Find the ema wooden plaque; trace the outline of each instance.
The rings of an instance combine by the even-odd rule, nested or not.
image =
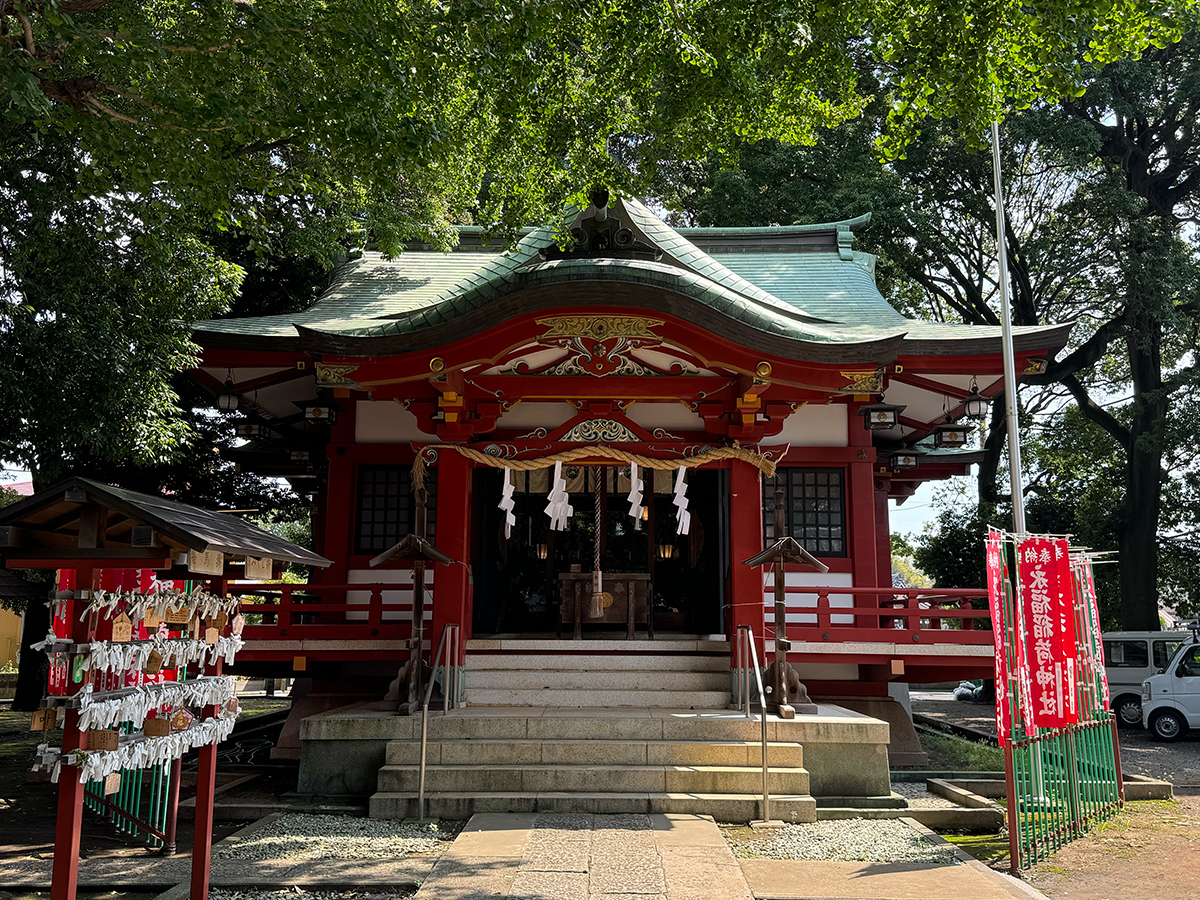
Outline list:
[[[167,736],[170,732],[170,724],[169,720],[163,717],[157,717],[155,718],[147,718],[143,724],[143,733],[148,737],[158,737]]]
[[[220,611],[211,623],[219,632],[224,630],[229,623],[229,615],[224,611]]]
[[[237,715],[239,711],[239,702],[236,696],[229,699],[226,704],[226,711],[233,715]]]
[[[155,609],[150,608],[145,611],[143,618],[143,624],[148,632],[154,632],[158,627],[162,620]]]
[[[149,675],[156,675],[162,670],[164,661],[162,656],[156,649],[150,654],[142,668],[143,673]]]
[[[34,711],[32,715],[31,728],[32,731],[48,731],[54,729],[57,717],[55,708],[48,708]]]
[[[103,792],[105,796],[116,794],[120,789],[122,776],[120,772],[112,772],[104,778]]]
[[[117,730],[107,729],[87,731],[86,744],[86,749],[93,751],[112,751],[117,749],[119,744],[119,736]]]
[[[111,640],[119,643],[129,642],[132,637],[132,623],[128,615],[122,612],[113,620]]]
[[[172,715],[170,722],[171,730],[175,732],[187,731],[195,717],[191,712],[184,708],[181,708]]]
[[[239,612],[233,619],[231,623],[231,633],[234,635],[240,636],[244,630],[245,624],[245,617]]]
[[[209,627],[205,630],[204,637],[205,644],[214,645],[218,642],[219,636],[219,632],[217,628],[213,627]]]
[[[166,614],[166,622],[169,624],[179,625],[188,623],[191,616],[189,609],[186,606],[177,610],[168,610]]]

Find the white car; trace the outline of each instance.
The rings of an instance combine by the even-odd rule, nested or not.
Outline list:
[[[1150,632],[1146,631],[1105,632],[1102,637],[1106,672],[1111,696],[1111,706],[1121,727],[1141,727],[1143,719],[1141,703],[1141,686],[1146,679],[1163,670],[1190,635],[1187,631]]]
[[[1157,737],[1166,741],[1180,740],[1190,728],[1200,728],[1200,632],[1182,645],[1161,673],[1153,675],[1143,682],[1141,695],[1144,725]]]

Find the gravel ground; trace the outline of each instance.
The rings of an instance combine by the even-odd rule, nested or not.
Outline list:
[[[891,786],[892,791],[905,797],[910,808],[919,809],[927,809],[958,808],[956,804],[944,798],[930,793],[923,782],[893,782]]]
[[[438,853],[445,849],[458,833],[462,823],[442,822],[432,825],[351,817],[302,814],[285,814],[258,831],[213,849],[216,857],[226,859],[260,860],[273,859],[392,859],[409,854]],[[314,900],[323,900],[325,895],[307,894]],[[250,900],[251,893],[235,895],[244,900]],[[342,897],[341,893],[329,897]]]
[[[736,858],[752,858],[885,862],[919,862],[931,864],[956,864],[957,860],[952,849],[935,845],[900,821],[849,819],[786,825],[769,834],[761,835],[725,832]]]

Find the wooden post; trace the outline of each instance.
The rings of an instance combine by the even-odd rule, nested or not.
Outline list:
[[[795,717],[795,711],[788,701],[786,674],[788,642],[786,628],[786,577],[784,558],[780,557],[774,561],[775,650],[775,664],[771,704],[781,719],[791,719]],[[774,529],[776,540],[787,535],[785,507],[786,500],[784,490],[778,486],[774,493]]]
[[[413,618],[409,643],[408,714],[413,716],[422,705],[424,620],[424,585],[425,563],[424,559],[416,558],[413,564]],[[427,491],[423,488],[416,490],[415,525],[415,534],[423,539],[426,534],[426,515]]]
[[[190,890],[189,900],[207,900],[211,873],[212,832],[213,828],[217,754],[217,745],[213,743],[200,747],[199,752]],[[203,708],[200,720],[218,715],[220,711],[220,706],[211,705]],[[219,657],[215,664],[205,667],[205,674],[220,675],[223,661]],[[174,780],[174,768],[171,776]]]
[[[730,558],[735,561],[741,561],[761,552],[763,548],[762,485],[759,470],[749,463],[732,459],[730,473]],[[752,628],[760,646],[764,647],[765,629],[764,580],[763,569],[749,567],[735,563],[731,568],[730,578],[731,590],[729,599],[730,611],[727,636],[732,645],[738,637],[737,626],[746,625]]]
[[[74,900],[77,888],[83,805],[85,786],[79,782],[77,767],[63,765],[60,773],[52,875],[51,900]],[[87,601],[68,602],[68,620],[71,624],[71,639],[78,643],[87,643],[91,638],[91,616],[80,621],[79,611]],[[67,709],[65,717],[62,748],[64,756],[80,748],[83,742],[83,736],[78,727],[79,714],[77,710]],[[77,598],[85,591],[89,592],[96,587],[97,573],[91,568],[76,569],[74,585]],[[75,693],[84,686],[70,683],[68,693]]]
[[[182,765],[182,758],[172,760],[167,801],[167,812],[164,831],[165,838],[163,847],[160,855],[169,856],[173,855],[177,849],[177,844],[176,840]]]

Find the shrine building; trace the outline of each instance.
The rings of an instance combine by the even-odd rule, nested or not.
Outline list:
[[[300,789],[402,798],[399,806],[372,799],[372,814],[411,814],[414,785],[401,769],[414,761],[403,752],[376,748],[363,757],[367,775],[334,776],[340,706],[374,714],[410,650],[415,557],[388,551],[409,534],[423,536],[447,562],[421,558],[425,655],[463,714],[482,708],[526,723],[495,736],[518,742],[536,737],[531,710],[650,710],[725,711],[744,702],[747,666],[742,632],[749,627],[760,659],[775,658],[774,574],[744,564],[776,539],[775,497],[782,491],[784,528],[820,565],[785,565],[788,659],[824,714],[892,726],[892,763],[924,758],[890,685],[990,677],[993,655],[983,585],[893,588],[887,501],[904,501],[924,482],[966,473],[983,454],[968,448],[969,413],[1003,390],[1000,328],[910,320],[889,306],[875,285],[872,256],[852,246],[869,217],[815,225],[749,228],[670,228],[639,202],[598,195],[569,221],[573,243],[563,250],[551,229],[533,229],[507,254],[464,227],[452,253],[414,246],[393,260],[371,251],[351,254],[313,307],[295,314],[200,322],[194,328],[204,358],[192,375],[216,394],[244,441],[235,458],[247,471],[285,479],[315,502],[314,550],[333,562],[304,585],[245,585],[252,606],[237,671],[310,678]],[[1014,328],[1016,372],[1037,372],[1066,341],[1069,326]],[[815,768],[821,751],[800,737],[815,796],[851,790]],[[463,797],[500,789],[446,773],[439,792],[474,810]],[[564,789],[525,773],[526,794]]]

